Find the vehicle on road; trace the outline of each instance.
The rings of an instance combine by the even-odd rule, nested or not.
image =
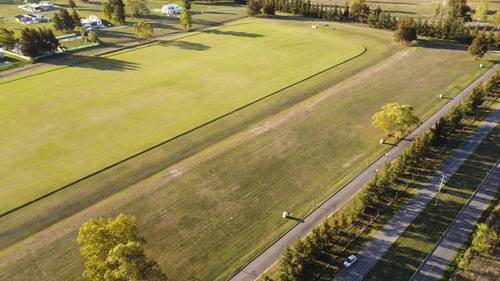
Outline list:
[[[344,261],[344,265],[347,267],[351,266],[357,259],[355,255],[352,255],[348,257],[349,258]]]

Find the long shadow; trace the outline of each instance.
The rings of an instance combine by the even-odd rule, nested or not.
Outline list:
[[[233,15],[237,15],[239,14],[226,12],[214,11],[204,11],[204,14],[218,14]]]
[[[253,38],[264,37],[264,36],[260,34],[243,32],[231,31],[223,31],[219,29],[212,29],[208,30],[204,30],[200,32],[204,33],[220,35],[227,35],[236,36]]]
[[[199,51],[203,51],[207,50],[211,48],[210,46],[199,43],[189,42],[187,41],[171,40],[169,41],[158,41],[158,45],[160,46],[171,47],[177,47],[182,49]]]
[[[376,1],[369,1],[370,3],[381,4],[389,4],[393,5],[397,4],[402,5],[417,5],[417,4],[405,2],[392,2]]]
[[[302,223],[303,223],[303,219],[294,217],[289,215],[285,218],[298,221]]]
[[[417,47],[428,48],[438,49],[449,50],[462,50],[466,51],[468,47],[467,45],[462,45],[464,44],[450,42],[446,41],[428,40],[417,40],[414,44],[413,46]]]

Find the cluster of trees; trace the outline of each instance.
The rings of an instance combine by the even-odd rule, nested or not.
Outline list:
[[[81,19],[78,13],[73,8],[72,13],[72,14],[69,13],[67,9],[61,8],[60,9],[59,13],[55,13],[53,17],[53,21],[54,27],[56,30],[65,31],[71,31],[75,29],[76,27],[80,27],[81,25],[80,19],[81,21]]]
[[[44,28],[34,29],[25,28],[21,33],[21,37],[19,39],[21,46],[21,50],[24,55],[31,57],[36,57],[48,53],[55,51],[59,45],[59,41],[55,37],[51,29]]]
[[[485,223],[479,223],[473,237],[472,242],[470,246],[464,254],[459,264],[459,267],[467,271],[471,260],[475,254],[479,254],[488,256],[492,254],[494,248],[500,241],[497,233],[492,227]],[[498,212],[496,212],[495,216],[498,216]]]
[[[146,241],[138,232],[137,220],[133,216],[130,218],[120,213],[116,220],[100,218],[99,220],[93,219],[83,224],[80,228],[77,242],[81,247],[80,252],[86,257],[85,267],[83,277],[92,280],[105,280],[109,281],[128,280],[132,281],[145,280],[163,281],[168,279],[161,270],[156,262],[148,259],[144,254],[143,245]]]
[[[192,20],[190,11],[192,2],[192,0],[182,0],[182,8],[180,18],[180,23],[184,30],[188,31],[191,29],[192,25]]]
[[[455,133],[464,119],[477,114],[478,109],[485,101],[487,94],[497,94],[500,90],[500,73],[498,70],[485,84],[476,86],[470,94],[460,104],[455,106],[437,122],[435,126],[420,136],[392,162],[387,161],[382,166],[364,186],[344,212],[340,212],[337,217],[327,218],[318,226],[313,229],[310,235],[304,238],[298,238],[292,247],[286,247],[279,262],[280,266],[280,280],[286,281],[304,278],[305,269],[316,268],[312,265],[321,257],[322,252],[327,252],[332,248],[332,244],[339,240],[342,230],[351,227],[365,216],[372,214],[382,206],[388,199],[393,197],[398,192],[395,188],[405,176],[409,175],[413,178],[417,170],[436,149],[441,146],[445,139]]]

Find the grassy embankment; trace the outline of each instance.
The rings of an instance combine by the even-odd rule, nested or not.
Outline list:
[[[486,174],[496,162],[500,156],[500,128],[498,125],[449,180],[443,188],[437,206],[434,206],[435,198],[431,201],[382,257],[367,276],[365,280],[380,280],[380,278],[391,278],[397,280],[408,280],[439,239],[462,208]]]
[[[83,263],[75,242],[76,232],[81,223],[92,217],[113,216],[121,212],[138,216],[142,231],[149,242],[147,250],[173,280],[190,277],[202,279],[223,279],[232,272],[237,257],[243,263],[293,224],[278,216],[285,208],[297,216],[304,216],[312,207],[310,202],[318,202],[329,195],[385,149],[376,142],[383,134],[370,126],[371,115],[384,104],[395,101],[412,104],[420,117],[425,118],[446,101],[436,99],[439,94],[452,96],[483,71],[461,50],[446,50],[444,45],[429,45],[416,48],[387,48],[390,37],[380,38],[338,28],[332,33],[344,38],[362,43],[369,50],[361,57],[290,88],[273,97],[185,136],[144,156],[125,163],[62,192],[0,219],[2,242],[0,266],[7,276],[16,279],[29,279],[35,276],[45,279],[70,279],[79,278]],[[195,108],[208,112],[210,103],[219,110],[227,105],[228,98],[247,89],[263,91],[261,83],[240,86],[243,90],[234,89],[238,84],[212,84],[215,93],[205,95],[206,101],[190,105],[181,103],[187,90],[200,80],[210,83],[225,69],[232,66],[231,59],[211,61],[208,50],[221,51],[227,58],[234,51],[245,61],[240,66],[251,65],[261,71],[270,65],[255,53],[256,48],[270,48],[259,39],[275,37],[271,45],[282,53],[270,55],[276,60],[291,45],[302,46],[311,30],[309,24],[303,29],[294,24],[267,25],[258,19],[258,24],[233,26],[227,29],[201,34],[203,41],[198,41],[198,35],[182,39],[174,46],[196,46],[189,50],[181,49],[173,61],[159,61],[155,55],[156,45],[127,51],[45,74],[69,78],[75,70],[80,76],[95,72],[89,79],[114,83],[121,92],[103,94],[98,84],[93,85],[95,105],[91,93],[50,91],[51,103],[64,105],[64,110],[45,120],[65,119],[66,132],[71,136],[79,125],[71,124],[65,113],[86,109],[82,123],[102,121],[101,125],[77,138],[82,144],[77,150],[75,158],[85,157],[85,149],[90,154],[84,165],[94,164],[97,145],[88,142],[95,138],[107,147],[102,150],[107,153],[121,142],[127,147],[140,141],[154,145],[153,136],[164,140],[170,111],[185,112],[190,119]],[[171,77],[164,72],[170,69],[181,72],[174,61],[182,58],[196,60],[196,64],[206,62],[210,70],[189,69],[197,75],[192,83],[180,85],[182,93],[163,99],[165,92],[148,88]],[[329,55],[337,59],[340,51],[333,53],[329,44],[328,50],[297,51],[302,60],[294,61],[287,55],[285,69],[298,65],[297,75],[304,79],[304,63],[322,64]],[[122,65],[120,80],[115,82],[105,76],[112,71],[103,62]],[[214,145],[210,145],[262,118],[289,109],[258,123],[250,129]],[[146,118],[117,135],[117,125],[126,124],[128,115]],[[46,97],[40,106],[27,106],[22,108],[50,112],[59,108],[48,102]],[[138,92],[133,83],[141,80],[139,75],[151,82]],[[151,70],[159,63],[167,64],[156,79],[147,76],[157,74]],[[208,149],[163,171],[167,167],[204,147]],[[274,69],[280,81],[292,74]],[[151,108],[151,104],[160,107],[167,102],[173,105],[169,110]],[[243,40],[234,48],[224,40],[227,34],[231,41]],[[128,113],[103,108],[117,108],[122,102]],[[289,107],[321,90],[325,91],[295,106]],[[223,100],[220,92],[224,87],[232,89]],[[113,133],[101,126],[114,121]],[[49,149],[39,157],[50,156],[56,150]],[[29,265],[22,273],[17,270],[20,264]],[[324,90],[335,83],[351,77],[335,87]],[[198,50],[200,45],[211,46],[203,52]],[[137,94],[126,96],[128,89],[134,89]],[[10,97],[18,102],[26,102],[25,98]],[[261,34],[265,37],[241,36],[237,35]],[[148,110],[133,110],[145,104]],[[143,181],[138,181],[158,171],[162,171]],[[79,77],[74,85],[84,84]],[[330,26],[319,32],[331,32]],[[314,36],[314,46],[318,45],[318,37]],[[220,72],[208,71],[219,66]],[[134,72],[138,67],[144,67],[144,71]],[[379,62],[396,51],[396,55]],[[39,80],[43,74],[30,77]]]

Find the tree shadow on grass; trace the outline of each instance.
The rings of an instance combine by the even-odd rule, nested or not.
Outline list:
[[[170,40],[172,41],[158,41],[158,45],[160,46],[169,47],[175,47],[188,50],[203,51],[207,50],[211,48],[210,46],[199,43],[190,42],[186,41],[174,40]]]
[[[467,51],[468,47],[468,46],[463,44],[445,41],[440,41],[432,39],[430,40],[422,39],[424,40],[418,40],[411,45],[415,47],[430,48],[436,49],[451,50],[460,50]]]
[[[224,31],[217,29],[212,29],[208,30],[204,30],[200,32],[211,34],[222,35],[227,35],[245,37],[254,38],[263,37],[263,35],[254,33],[241,32],[233,31]]]

